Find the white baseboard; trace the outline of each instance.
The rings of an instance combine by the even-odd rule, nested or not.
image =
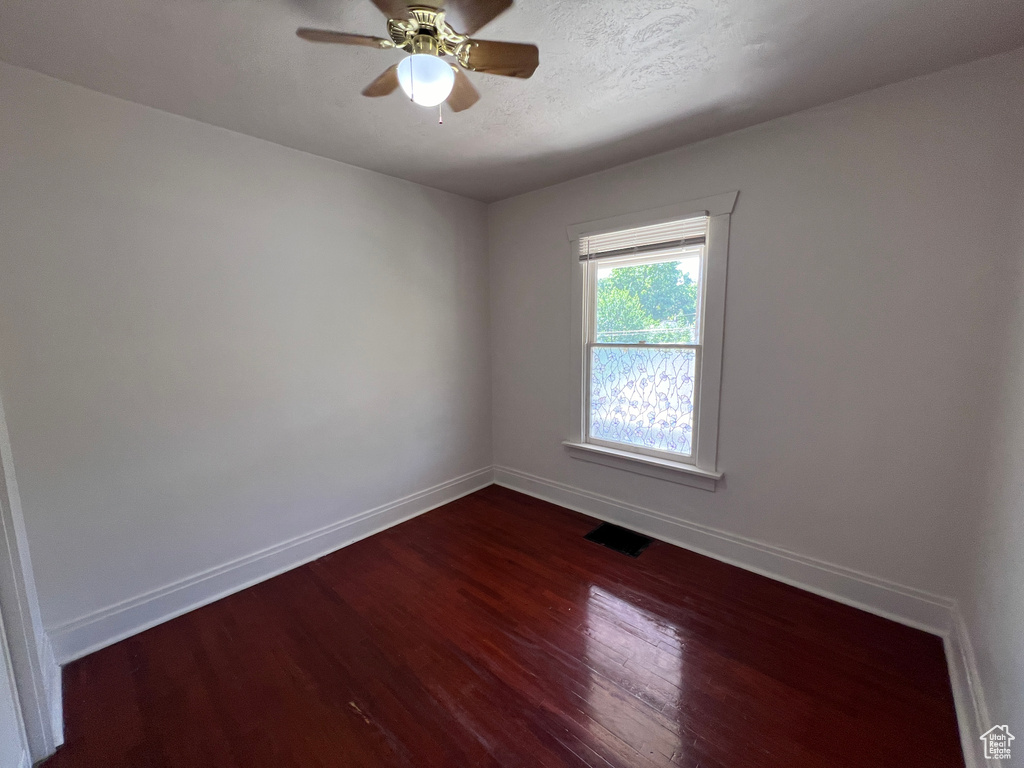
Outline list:
[[[40,653],[43,680],[48,707],[52,734],[55,749],[64,743],[63,701],[61,669],[57,661],[53,646],[48,635],[45,631],[41,635],[42,639]]]
[[[758,541],[685,520],[506,467],[495,467],[495,483],[600,519],[620,524],[662,540],[823,596],[934,634],[944,635],[949,629],[953,600],[901,585]]]
[[[509,468],[497,467],[480,470],[198,574],[48,630],[58,659],[63,664],[322,556],[494,483],[605,521],[617,523],[662,540],[834,600],[943,637],[967,768],[999,768],[998,762],[981,760],[978,736],[989,723],[972,646],[966,625],[955,601],[767,544]],[[55,675],[58,707],[60,677]],[[55,713],[55,725],[62,724],[59,711]]]
[[[983,756],[983,745],[979,736],[997,723],[991,721],[981,682],[975,654],[967,625],[958,606],[954,606],[952,613],[951,630],[944,638],[951,681],[967,768],[999,768],[1004,762],[1000,760],[985,760]]]
[[[672,517],[659,512],[506,467],[495,466],[494,483],[605,521],[616,523],[673,544],[909,626],[941,636],[944,642],[963,749],[967,768],[998,768],[997,761],[981,761],[978,736],[990,726],[972,647],[966,625],[954,599],[935,595],[724,531]]]
[[[202,606],[323,556],[354,542],[393,526],[492,484],[492,469],[488,467],[462,476],[317,530],[182,579],[176,582],[105,608],[48,630],[58,660],[64,664]]]

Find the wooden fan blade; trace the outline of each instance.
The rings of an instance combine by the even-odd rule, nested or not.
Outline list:
[[[396,64],[389,68],[363,90],[362,95],[369,97],[379,97],[388,95],[395,91],[399,86],[399,82],[397,73],[398,65]]]
[[[373,4],[386,16],[390,19],[403,19],[408,17],[408,11],[409,5],[417,5],[420,4],[412,1],[408,2],[404,0],[372,0]]]
[[[461,69],[456,68],[455,73],[455,82],[451,93],[446,102],[453,112],[460,112],[472,106],[479,100],[480,96],[478,92],[465,74]]]
[[[296,33],[301,38],[308,41],[322,43],[331,43],[382,48],[392,47],[391,41],[376,37],[324,30],[305,28],[299,28]]]
[[[471,35],[505,11],[512,5],[512,0],[445,0],[446,21],[460,34]]]
[[[489,41],[471,41],[466,65],[469,69],[483,73],[523,78],[530,78],[539,64],[539,50],[535,45]]]

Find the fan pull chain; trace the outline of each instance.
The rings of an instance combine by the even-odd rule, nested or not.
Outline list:
[[[440,104],[438,106],[439,119],[438,123],[439,125],[443,125],[443,117],[442,108]]]

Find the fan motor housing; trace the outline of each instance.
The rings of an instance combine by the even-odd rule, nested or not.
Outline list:
[[[470,41],[467,36],[458,34],[446,23],[443,11],[435,8],[414,6],[409,8],[410,19],[388,19],[388,31],[396,47],[412,53],[430,53],[441,56],[446,55],[458,56],[460,50]]]

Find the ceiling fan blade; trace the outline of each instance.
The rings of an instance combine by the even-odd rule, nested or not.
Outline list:
[[[383,38],[317,29],[301,28],[295,33],[301,38],[308,41],[322,43],[332,43],[380,48],[394,47],[392,42]]]
[[[419,5],[415,2],[407,2],[404,0],[372,0],[373,4],[386,16],[390,19],[403,19],[408,17],[408,11],[409,5]]]
[[[531,77],[539,64],[539,50],[535,45],[489,41],[471,41],[465,64],[468,69],[489,74],[517,77],[525,79]]]
[[[480,96],[478,92],[472,84],[469,79],[461,69],[455,68],[455,82],[451,93],[446,102],[453,112],[460,112],[472,106],[479,100]]]
[[[445,5],[446,14],[448,23],[460,34],[471,35],[505,11],[512,5],[512,0],[446,0]]]
[[[362,91],[362,95],[369,97],[379,97],[388,95],[395,91],[399,86],[399,82],[397,73],[398,65],[396,64],[390,67]]]

